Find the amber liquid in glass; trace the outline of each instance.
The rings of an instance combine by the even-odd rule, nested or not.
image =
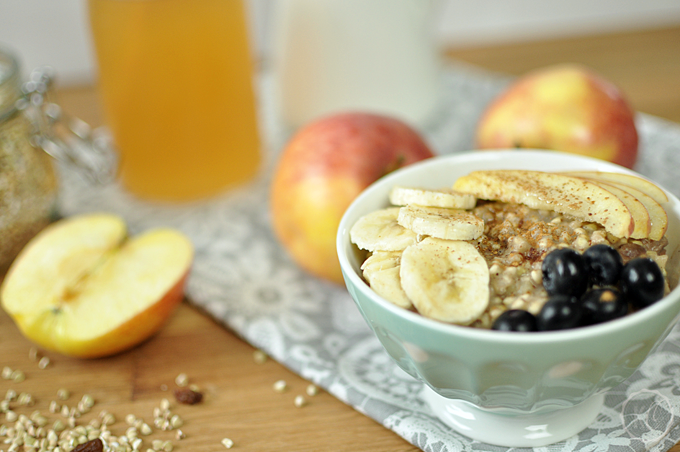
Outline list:
[[[121,181],[130,192],[143,198],[177,201],[205,198],[252,179],[260,169],[261,153],[253,79],[252,57],[249,47],[246,15],[243,0],[88,0],[90,20],[98,62],[100,88],[107,122],[121,155]]]

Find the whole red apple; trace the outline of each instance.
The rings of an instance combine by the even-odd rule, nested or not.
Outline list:
[[[518,79],[490,104],[480,119],[476,133],[477,149],[529,148],[548,149],[574,153],[610,161],[629,168],[634,166],[638,150],[638,135],[634,120],[634,113],[620,89],[591,70],[578,65],[557,65],[534,71]]]
[[[296,263],[316,276],[339,283],[343,281],[335,247],[335,241],[339,222],[346,209],[359,193],[376,180],[396,169],[433,156],[432,152],[418,132],[398,119],[359,111],[332,115],[315,121],[300,129],[286,145],[275,170],[271,193],[271,210],[274,230],[281,243]]]

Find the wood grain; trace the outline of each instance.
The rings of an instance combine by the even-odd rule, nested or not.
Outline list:
[[[72,395],[64,404],[74,407],[85,393],[92,395],[96,402],[92,411],[78,420],[83,426],[103,410],[113,413],[118,420],[110,429],[117,435],[124,434],[127,426],[124,421],[126,414],[133,414],[151,424],[153,420],[153,410],[165,397],[172,401],[171,411],[185,420],[180,428],[187,436],[181,440],[175,440],[175,431],[154,430],[153,435],[142,437],[149,448],[153,439],[172,440],[176,449],[195,452],[222,450],[221,439],[227,437],[234,441],[236,450],[279,451],[283,450],[310,451],[328,450],[339,451],[414,451],[418,450],[393,433],[323,391],[312,397],[304,394],[309,383],[271,359],[258,365],[253,358],[254,349],[235,335],[185,302],[158,335],[134,349],[114,357],[92,360],[72,359],[41,350],[40,355],[49,357],[51,363],[44,369],[40,369],[37,362],[28,358],[32,343],[24,339],[6,314],[0,311],[0,342],[3,352],[2,365],[23,371],[27,378],[22,382],[0,379],[0,393],[4,395],[8,389],[30,393],[36,401],[36,405],[29,407],[16,406],[16,413],[28,415],[37,409],[54,421],[63,417],[48,412],[49,402],[57,399],[58,388],[67,388]],[[186,372],[191,383],[199,386],[205,395],[203,401],[196,405],[182,405],[174,402],[175,377]],[[287,381],[289,389],[283,393],[274,392],[273,383],[281,379]],[[305,395],[309,403],[300,409],[294,405],[295,395]]]
[[[228,436],[235,442],[234,450],[281,451],[419,451],[394,433],[324,392],[309,398],[309,404],[302,408],[294,407],[295,395],[303,394],[308,382],[273,360],[257,365],[253,358],[254,349],[234,334],[185,301],[160,334],[134,349],[114,357],[94,360],[79,360],[45,352],[52,362],[43,370],[28,357],[32,344],[25,339],[5,313],[0,311],[0,346],[2,350],[2,366],[23,370],[27,377],[23,383],[0,379],[1,394],[9,389],[32,394],[38,402],[35,406],[19,408],[18,412],[28,414],[36,409],[46,412],[49,402],[55,399],[58,388],[68,388],[73,394],[66,403],[73,406],[85,392],[95,397],[96,404],[92,412],[81,419],[84,423],[103,409],[113,412],[119,421],[111,428],[119,435],[125,431],[124,416],[131,413],[151,423],[153,410],[163,397],[171,399],[175,376],[184,373],[205,392],[205,400],[196,406],[173,405],[172,410],[184,419],[185,440],[175,441],[175,450],[202,452],[222,450],[221,439]],[[585,63],[623,87],[636,109],[680,122],[680,29],[674,28],[533,43],[447,51],[447,56],[495,71],[516,75],[537,67],[567,61]],[[97,126],[104,123],[95,89],[91,87],[71,87],[58,90],[58,100],[65,110]],[[173,439],[173,432],[159,431],[144,439],[148,448],[152,439]],[[290,390],[284,393],[276,393],[271,386],[279,379],[287,380]],[[680,452],[677,444],[671,451]]]

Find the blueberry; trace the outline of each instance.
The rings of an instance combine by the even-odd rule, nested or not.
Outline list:
[[[586,250],[583,255],[590,278],[590,282],[595,285],[605,286],[606,285],[617,285],[623,266],[623,261],[620,253],[610,246],[605,244],[599,244],[591,247]]]
[[[622,317],[626,315],[628,311],[628,304],[620,292],[613,288],[601,288],[588,291],[581,300],[583,310],[582,325],[590,325],[600,323]]]
[[[542,264],[543,285],[549,295],[556,295],[558,294],[579,297],[585,292],[588,286],[588,274],[586,264],[584,258],[577,252],[568,248],[553,250],[545,258]]]
[[[503,312],[495,321],[492,326],[493,330],[505,331],[526,332],[537,331],[536,319],[534,315],[527,311],[519,309],[514,309]]]
[[[649,258],[635,258],[627,263],[623,268],[620,281],[620,285],[624,298],[634,306],[639,309],[649,306],[662,298],[664,294],[664,278],[662,273],[656,262]]]
[[[538,330],[543,331],[558,330],[574,328],[581,325],[582,312],[582,308],[578,299],[571,296],[558,294],[550,297],[536,317]]]

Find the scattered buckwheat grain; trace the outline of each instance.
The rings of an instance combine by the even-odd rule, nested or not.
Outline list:
[[[166,411],[170,409],[170,402],[167,398],[163,398],[160,403],[160,409],[164,411]]]
[[[186,373],[180,373],[175,379],[176,386],[185,387],[188,385],[188,377]]]
[[[311,384],[307,386],[306,391],[307,395],[312,396],[318,395],[319,389],[316,385],[312,384]]]
[[[70,392],[66,389],[62,388],[57,391],[57,396],[60,400],[64,401],[68,399],[70,396]]]
[[[279,393],[286,391],[288,388],[287,384],[285,380],[278,380],[273,385],[273,389],[277,392],[281,392]]]
[[[23,382],[25,379],[25,375],[23,371],[19,370],[13,370],[9,378],[15,382]]]
[[[16,391],[12,389],[8,389],[6,393],[5,400],[10,401],[10,402],[16,400],[17,396],[17,395]]]
[[[268,357],[268,356],[264,351],[260,350],[255,350],[253,353],[253,358],[255,363],[258,364],[262,364],[267,361]]]

